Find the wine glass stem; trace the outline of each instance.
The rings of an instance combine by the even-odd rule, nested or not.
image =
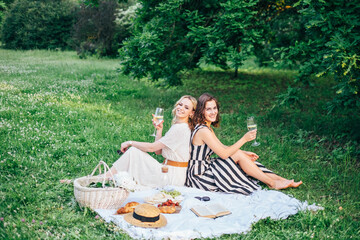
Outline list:
[[[154,132],[152,136],[156,136],[156,130],[157,130],[155,126]],[[157,123],[156,126],[158,125]]]

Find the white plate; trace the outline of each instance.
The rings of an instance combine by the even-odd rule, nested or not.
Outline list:
[[[152,204],[160,204],[167,201],[169,199],[173,201],[174,203],[179,202],[179,203],[185,198],[181,195],[180,195],[174,198],[172,196],[162,192],[159,192],[151,196],[147,197],[144,198],[145,202]]]

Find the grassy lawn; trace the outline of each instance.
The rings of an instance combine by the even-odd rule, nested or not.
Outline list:
[[[184,73],[184,86],[169,88],[160,83],[133,80],[118,73],[119,61],[93,58],[82,60],[77,57],[75,52],[30,51],[10,51],[0,49],[0,239],[129,239],[127,235],[113,225],[105,223],[89,210],[80,208],[74,198],[72,184],[59,183],[60,179],[71,179],[90,174],[99,161],[103,160],[110,165],[118,159],[116,151],[124,140],[152,141],[151,115],[157,106],[165,107],[165,130],[169,128],[172,106],[181,95],[190,94],[197,97],[205,91],[214,94],[220,100],[222,116],[222,126],[216,130],[219,137],[225,144],[232,144],[246,132],[246,116],[255,115],[258,121],[258,140],[262,144],[256,148],[246,144],[243,149],[258,153],[263,164],[283,176],[305,182],[299,189],[291,189],[282,191],[300,200],[318,204],[324,207],[324,211],[299,213],[285,220],[276,221],[265,219],[253,225],[252,231],[245,235],[224,235],[220,239],[360,239],[360,179],[359,172],[360,112],[336,112],[328,115],[324,107],[333,96],[333,82],[326,78],[314,80],[314,86],[301,90],[295,105],[276,105],[276,96],[286,92],[296,72],[243,67],[237,79],[232,78],[234,73],[219,71],[204,67],[204,71],[195,71]]]

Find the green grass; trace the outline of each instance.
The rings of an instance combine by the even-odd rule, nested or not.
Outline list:
[[[207,68],[203,71],[194,71],[184,74],[184,86],[169,89],[159,84],[133,80],[118,73],[119,62],[115,60],[100,60],[95,58],[79,59],[74,52],[28,51],[16,51],[0,50],[0,219],[0,239],[125,239],[130,238],[113,225],[105,223],[92,212],[79,207],[74,198],[72,184],[60,184],[60,179],[72,179],[89,174],[101,159],[110,165],[119,158],[116,152],[123,140],[152,141],[151,114],[158,105],[166,109],[166,119],[170,120],[170,110],[177,99],[184,94],[191,94],[196,97],[206,91],[214,94],[221,102],[222,124],[217,131],[219,138],[226,144],[232,144],[246,132],[245,118],[249,115],[255,115],[258,120],[260,146],[256,149],[247,144],[243,149],[257,152],[266,166],[285,177],[303,180],[304,184],[298,189],[291,189],[282,191],[302,201],[320,204],[326,210],[315,212],[301,212],[285,220],[275,221],[265,219],[254,225],[252,231],[245,235],[224,235],[220,239],[359,239],[360,202],[359,151],[360,112],[339,112],[328,115],[324,109],[325,103],[333,97],[333,82],[328,79],[315,79],[314,86],[299,92],[299,100],[295,106],[275,106],[276,96],[285,92],[291,82],[296,72],[254,68],[242,68],[237,79],[229,72]],[[168,120],[164,129],[170,128]]]

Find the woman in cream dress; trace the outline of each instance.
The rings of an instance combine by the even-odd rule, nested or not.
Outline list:
[[[197,103],[196,99],[189,95],[185,95],[179,99],[176,103],[172,113],[174,117],[171,127],[166,134],[162,136],[163,125],[161,121],[157,126],[153,120],[156,130],[156,135],[154,143],[133,141],[126,141],[121,144],[121,150],[124,154],[113,164],[111,171],[114,175],[118,172],[125,171],[129,173],[135,180],[139,184],[143,186],[154,187],[160,187],[166,185],[184,186],[186,175],[187,166],[189,158],[189,151],[191,131],[189,125]],[[146,152],[154,152],[163,156],[167,161],[168,173],[162,173],[162,164],[152,157]],[[168,175],[164,179],[164,174]]]

